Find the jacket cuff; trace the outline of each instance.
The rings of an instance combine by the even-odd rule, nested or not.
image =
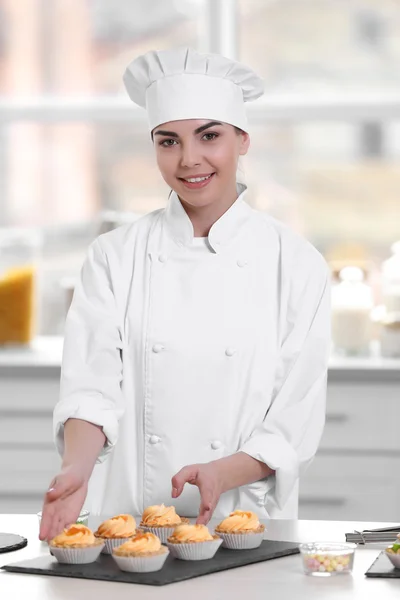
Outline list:
[[[265,505],[271,504],[276,506],[282,511],[288,500],[299,477],[299,462],[297,454],[291,446],[280,435],[269,433],[254,434],[239,450],[264,463],[275,471],[275,475],[268,477],[265,481],[269,483],[265,488]]]
[[[74,406],[70,405],[62,408],[56,408],[54,412],[53,423],[53,431],[54,439],[57,450],[62,458],[64,451],[64,426],[66,421],[71,418],[83,420],[98,426],[102,428],[103,432],[106,437],[106,441],[96,461],[96,464],[102,463],[111,452],[117,441],[118,435],[118,422],[116,417],[112,415],[112,411],[106,407],[99,407],[99,402],[97,398],[93,403],[86,400],[84,407],[78,403]]]

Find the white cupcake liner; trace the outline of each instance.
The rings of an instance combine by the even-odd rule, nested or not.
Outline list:
[[[104,542],[104,546],[102,550],[103,555],[104,554],[112,554],[113,549],[120,546],[121,545],[127,541],[136,534],[132,534],[132,536],[123,538],[99,538],[97,539],[102,539]]]
[[[223,542],[222,546],[229,549],[234,550],[253,549],[258,548],[261,544],[264,538],[264,532],[250,533],[239,534],[221,533],[217,531],[216,534],[221,538]]]
[[[166,549],[165,553],[148,556],[134,556],[130,557],[118,556],[113,553],[112,556],[118,566],[122,571],[142,573],[157,571],[161,570],[170,552]]]
[[[167,527],[156,527],[146,526],[140,525],[140,529],[144,531],[145,532],[149,532],[155,535],[160,539],[163,544],[167,544],[167,539],[172,535],[176,527],[177,526]]]
[[[213,558],[222,543],[222,539],[216,539],[211,541],[188,543],[182,543],[180,544],[166,543],[171,553],[171,555],[180,560],[204,560]]]
[[[75,564],[87,564],[96,561],[102,551],[103,543],[85,548],[62,548],[54,546],[51,546],[51,553],[60,563]]]

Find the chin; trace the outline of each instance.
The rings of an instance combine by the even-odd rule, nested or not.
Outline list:
[[[218,190],[212,189],[214,190],[205,190],[201,192],[199,191],[194,192],[183,190],[177,194],[189,203],[193,205],[202,206],[212,203],[215,199],[221,196],[221,192]]]
[[[186,196],[179,194],[179,198],[188,205],[196,208],[203,207],[213,204],[214,200],[210,198],[194,198]]]

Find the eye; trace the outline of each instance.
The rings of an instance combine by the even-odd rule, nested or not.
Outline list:
[[[170,147],[174,145],[176,141],[176,140],[173,139],[171,137],[170,139],[166,139],[159,143],[160,146],[166,147]],[[170,143],[171,142],[173,143]]]
[[[206,133],[203,137],[203,139],[206,138],[205,141],[211,141],[215,139],[219,136],[217,133],[213,133],[209,132],[210,133]],[[211,136],[212,137],[207,137],[207,136]]]

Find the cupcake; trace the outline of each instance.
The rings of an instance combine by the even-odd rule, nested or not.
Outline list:
[[[159,537],[164,544],[166,543],[168,538],[172,535],[176,526],[185,523],[189,523],[189,520],[178,516],[173,506],[166,506],[162,504],[160,505],[149,506],[143,513],[140,525],[141,529],[144,531],[153,533]]]
[[[92,531],[84,525],[80,524],[72,524],[49,542],[49,546],[53,555],[60,563],[77,564],[85,564],[94,562],[100,554],[104,546],[104,541],[95,537]]]
[[[203,560],[212,558],[223,541],[217,536],[211,534],[206,526],[198,524],[194,525],[188,524],[177,525],[172,535],[167,539],[167,545],[172,555],[176,558],[183,560]]]
[[[263,541],[265,526],[260,523],[256,514],[249,511],[235,510],[215,528],[215,532],[223,541],[223,547],[235,550],[252,549],[259,547]]]
[[[125,542],[121,545],[113,549],[112,555],[119,568],[124,571],[133,572],[150,572],[160,570],[163,566],[170,551],[161,544],[161,540],[155,535],[150,532],[138,532],[134,537]]]
[[[113,549],[114,548],[122,544],[135,535],[136,531],[136,522],[132,515],[122,514],[113,517],[101,523],[94,535],[98,538],[103,540],[105,544],[102,552],[105,554],[111,554]]]

